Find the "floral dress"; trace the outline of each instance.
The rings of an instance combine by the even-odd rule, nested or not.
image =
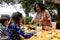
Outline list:
[[[43,26],[47,26],[52,27],[51,17],[48,11],[46,10],[42,13],[36,13],[36,15],[37,16],[33,17],[32,21],[38,19],[39,19],[43,20],[42,25]]]

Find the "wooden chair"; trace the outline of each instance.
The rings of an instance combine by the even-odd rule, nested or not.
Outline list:
[[[55,30],[56,28],[56,22],[52,22],[52,29]]]
[[[57,22],[56,25],[56,29],[60,29],[60,22]]]

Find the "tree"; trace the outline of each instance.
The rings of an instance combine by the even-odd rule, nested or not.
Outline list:
[[[6,2],[6,3],[10,3],[10,2],[14,4],[15,3],[17,2],[22,4],[22,8],[23,8],[26,15],[27,16],[29,16],[29,13],[33,7],[33,4],[38,0],[0,0]]]
[[[29,16],[29,12],[31,12],[32,7],[33,9],[33,4],[38,0],[21,0],[20,3],[21,3],[23,8],[26,15],[27,16]]]
[[[15,4],[13,3],[16,3],[17,0],[0,0],[0,3],[4,2],[3,1],[7,3],[7,4],[11,3]]]

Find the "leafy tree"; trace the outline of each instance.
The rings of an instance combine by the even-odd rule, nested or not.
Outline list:
[[[33,4],[38,0],[21,0],[20,3],[21,3],[23,8],[26,15],[27,16],[29,16],[29,12],[31,12],[32,7],[33,9]]]
[[[27,16],[29,16],[29,13],[33,7],[33,4],[38,0],[1,0],[1,3],[3,1],[7,3],[11,3],[10,2],[14,4],[15,3],[17,2],[22,4],[22,8],[23,8],[26,15]]]

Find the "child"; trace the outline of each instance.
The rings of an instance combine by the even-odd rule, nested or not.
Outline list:
[[[20,12],[15,12],[14,14],[13,12],[12,18],[13,24],[10,24],[8,27],[8,40],[21,40],[19,35],[21,35],[25,38],[31,38],[29,37],[33,36],[34,32],[32,33],[25,34],[20,27],[21,27],[20,24],[20,19],[21,21],[20,17],[20,15],[21,17]]]
[[[6,17],[2,17],[1,19],[0,17],[0,22],[2,25],[0,27],[1,32],[1,36],[7,36],[8,34],[7,30],[8,28],[8,19]]]

